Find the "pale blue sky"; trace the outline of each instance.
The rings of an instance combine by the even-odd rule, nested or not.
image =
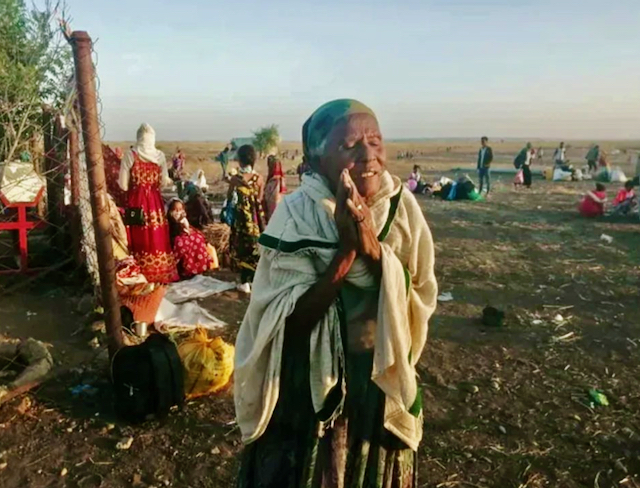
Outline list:
[[[265,0],[68,0],[74,30],[87,30],[96,41],[103,118],[109,139],[131,139],[141,121],[149,122],[163,140],[219,140],[245,135],[261,125],[277,123],[285,140],[299,140],[301,124],[322,102],[341,97],[356,97],[376,110],[386,137],[474,137],[484,134],[495,137],[616,138],[640,138],[640,0],[327,0],[321,1]]]

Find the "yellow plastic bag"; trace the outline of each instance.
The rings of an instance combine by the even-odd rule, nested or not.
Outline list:
[[[193,337],[181,343],[178,348],[184,369],[184,384],[186,397],[190,399],[217,392],[227,385],[233,372],[234,362],[234,346],[227,343],[218,336],[210,340],[206,329],[199,327],[194,332]]]

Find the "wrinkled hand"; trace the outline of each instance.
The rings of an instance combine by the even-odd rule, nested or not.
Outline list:
[[[347,207],[348,191],[341,179],[341,182],[337,189],[335,214],[334,215],[340,239],[340,246],[345,251],[358,251],[360,246],[359,243],[358,229],[351,213]]]
[[[359,241],[358,251],[362,256],[370,258],[372,261],[377,262],[381,260],[381,248],[377,236],[371,212],[367,204],[358,191],[347,170],[342,173],[342,184],[344,191],[348,196],[345,201],[346,208],[352,219],[356,223]]]

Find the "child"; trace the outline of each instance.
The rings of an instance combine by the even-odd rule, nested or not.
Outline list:
[[[604,215],[604,205],[606,201],[606,187],[601,183],[597,183],[595,191],[588,191],[585,195],[579,206],[579,211],[581,215],[588,218],[592,218]]]
[[[215,256],[215,249],[208,245],[204,236],[200,231],[190,226],[186,216],[185,208],[182,201],[178,199],[174,199],[169,203],[168,213],[168,217],[171,241],[173,252],[178,264],[178,268],[181,278],[190,278],[196,275],[201,274],[211,269],[217,268],[217,256]]]
[[[628,215],[636,207],[637,201],[633,186],[633,182],[629,180],[619,192],[613,202],[612,215]]]

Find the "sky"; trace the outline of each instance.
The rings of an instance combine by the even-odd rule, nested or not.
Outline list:
[[[261,126],[276,123],[284,140],[300,140],[301,125],[319,105],[336,98],[356,98],[375,110],[386,138],[505,137],[571,139],[640,139],[640,0],[268,0],[67,0],[73,30],[87,30],[94,40],[103,119],[108,140],[131,140],[140,122],[151,123],[159,140],[223,140],[248,135]]]

